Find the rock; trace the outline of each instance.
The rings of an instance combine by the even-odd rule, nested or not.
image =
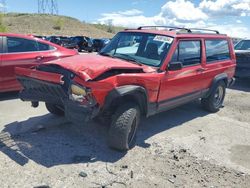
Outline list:
[[[82,170],[79,174],[79,176],[83,177],[87,177],[87,173],[83,172]]]
[[[179,153],[186,153],[188,151],[185,149],[181,149],[180,148]]]
[[[174,153],[173,159],[177,161],[179,161],[179,159],[177,155],[175,154]]]

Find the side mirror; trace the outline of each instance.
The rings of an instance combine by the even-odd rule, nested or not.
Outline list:
[[[168,66],[168,70],[173,71],[180,70],[184,67],[183,66],[182,62],[170,62]]]

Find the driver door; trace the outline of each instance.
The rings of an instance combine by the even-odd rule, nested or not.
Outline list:
[[[200,97],[202,93],[202,88],[203,82],[200,78],[202,73],[203,68],[202,57],[202,41],[198,39],[196,40],[181,40],[179,41],[172,58],[171,62],[182,62],[183,66],[181,70],[172,71],[168,70],[161,81],[161,86],[159,95],[158,100],[158,110],[160,111],[168,109],[189,101],[196,98]]]

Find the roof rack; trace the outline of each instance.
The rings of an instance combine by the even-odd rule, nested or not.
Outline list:
[[[202,32],[206,31],[205,32],[207,31],[210,32],[214,32],[216,34],[220,34],[219,31],[210,29],[206,29],[194,28],[190,28],[191,32],[196,31],[200,32],[198,31]]]
[[[179,30],[184,30],[189,33],[191,32],[191,30],[187,28],[181,27],[167,26],[141,26],[136,29],[138,30],[146,29],[149,28],[147,29],[153,28],[157,29],[158,28],[162,28],[170,30],[168,31]]]
[[[153,28],[155,29],[160,28],[167,29],[169,31],[180,30],[176,32],[179,34],[182,33],[185,31],[187,33],[193,33],[195,34],[200,33],[204,34],[202,33],[213,32],[215,34],[220,34],[219,31],[210,29],[194,28],[177,27],[171,26],[141,26],[136,29],[137,30],[148,29]],[[127,28],[126,30],[128,30]]]

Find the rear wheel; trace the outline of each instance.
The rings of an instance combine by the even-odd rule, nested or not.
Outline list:
[[[48,111],[53,114],[59,116],[64,116],[64,112],[63,107],[62,107],[58,105],[49,103],[45,103],[45,105]]]
[[[226,87],[225,83],[222,81],[220,81],[216,86],[215,88],[207,98],[203,98],[201,101],[202,105],[203,105],[204,109],[210,112],[214,112],[212,113],[219,111],[219,110],[222,106],[224,99],[225,95]]]
[[[132,148],[135,144],[136,140],[136,136],[137,128],[139,124],[140,120],[140,110],[138,106],[134,104],[130,103],[128,103],[120,106],[116,111],[113,117],[111,126],[110,127],[108,135],[108,144],[111,148],[122,151],[128,150]]]

